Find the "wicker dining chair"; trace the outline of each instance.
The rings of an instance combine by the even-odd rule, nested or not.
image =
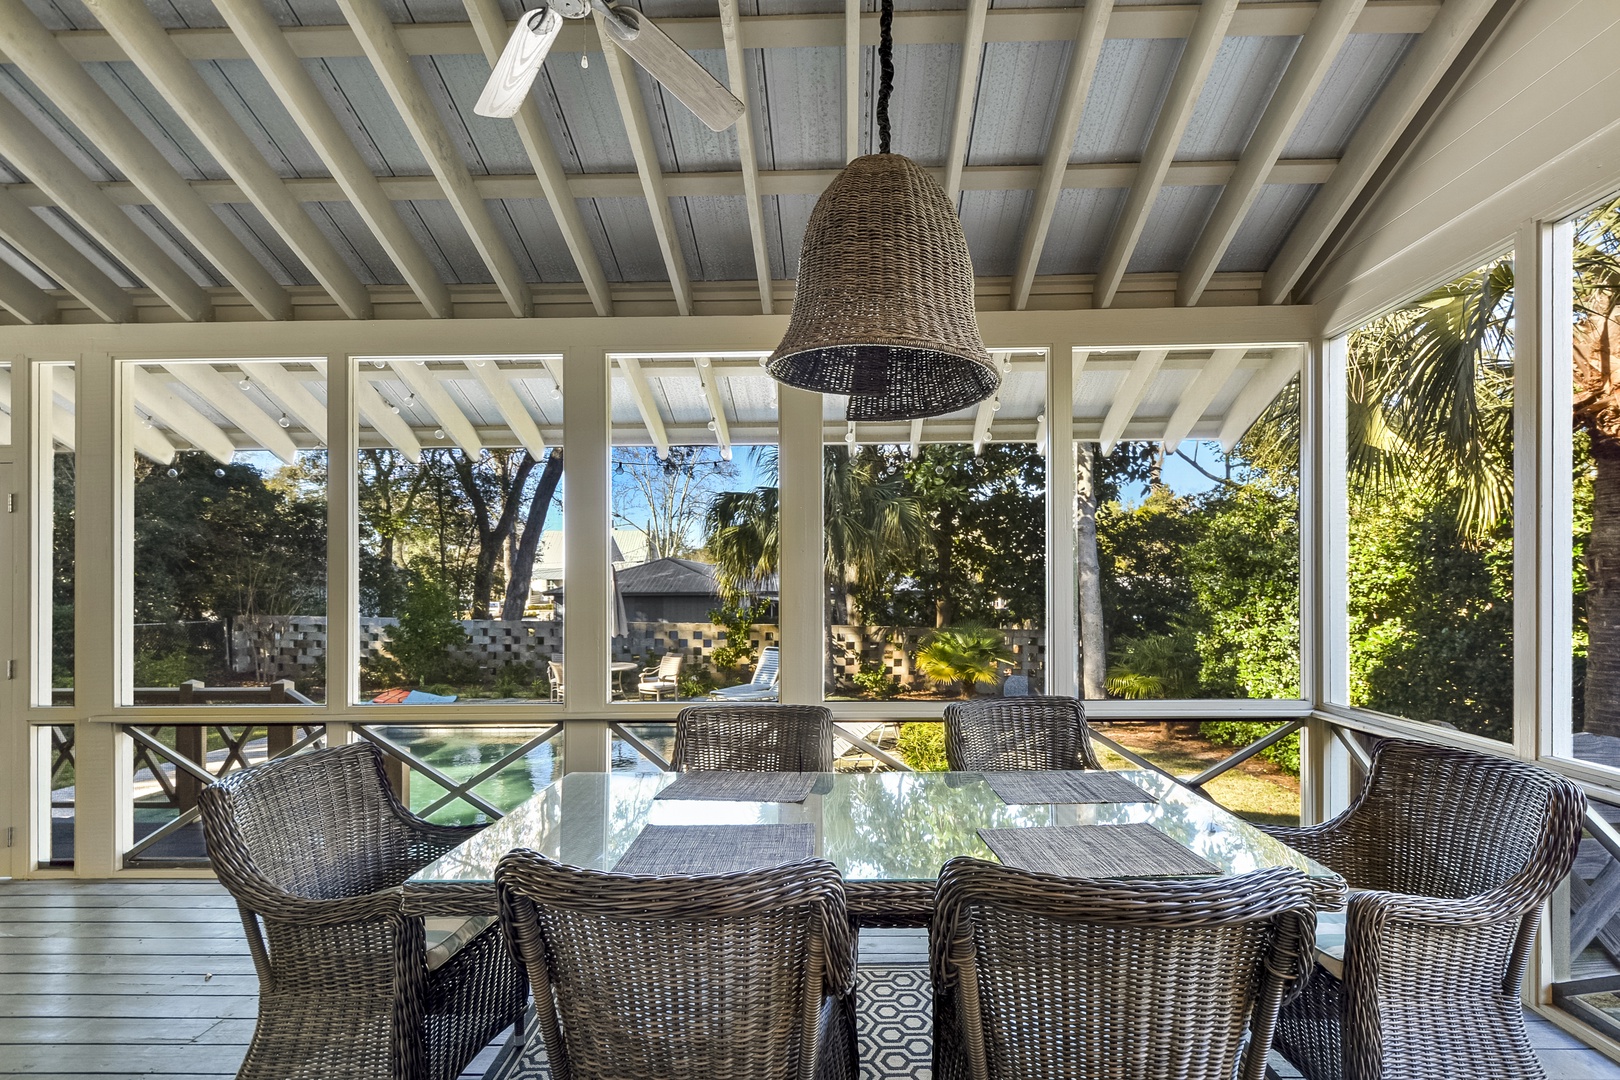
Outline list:
[[[1169,880],[1073,880],[961,857],[944,864],[930,944],[934,999],[934,1077],[938,1080],[1023,1080],[1030,1077],[1108,1077],[1112,1080],[1262,1080],[1280,1004],[1291,987],[1310,972],[1316,930],[1312,888],[1303,872],[1275,868],[1240,877]]]
[[[1543,769],[1513,760],[1401,740],[1385,740],[1375,748],[1368,782],[1348,810],[1326,824],[1303,828],[1266,827],[1269,833],[1340,873],[1350,886],[1342,980],[1320,969],[1303,994],[1285,1009],[1278,1029],[1278,1050],[1311,1080],[1429,1080],[1436,1077],[1490,1077],[1494,1080],[1545,1080],[1525,1029],[1520,992],[1536,933],[1541,905],[1570,871],[1581,836],[1586,797],[1576,785]]]
[[[671,763],[674,771],[721,770],[820,772],[833,770],[833,744],[831,712],[822,706],[759,703],[755,704],[707,704],[685,707],[677,716]]]
[[[821,860],[721,875],[681,877],[628,876],[576,868],[520,848],[503,857],[495,872],[502,924],[532,983],[537,1021],[553,1076],[563,1080],[623,1080],[628,1077],[657,1077],[661,1080],[714,1080],[731,1077],[770,1080],[856,1080],[859,1070],[854,1025],[855,940],[847,919],[842,879],[834,865]]]
[[[1071,697],[1029,696],[1012,698],[989,698],[953,703],[945,709],[946,758],[951,771],[1102,769],[1094,752],[1081,703]]]
[[[260,984],[258,1022],[239,1075],[240,1080],[388,1078],[392,1080],[451,1080],[502,1029],[521,1022],[527,987],[493,920],[432,971],[425,946],[423,914],[469,915],[465,902],[432,912],[431,892],[401,887],[412,873],[473,835],[478,829],[432,825],[407,811],[386,782],[381,752],[368,742],[285,757],[235,772],[201,791],[199,802],[209,855],[220,881],[236,899]],[[493,894],[483,901],[493,916]]]

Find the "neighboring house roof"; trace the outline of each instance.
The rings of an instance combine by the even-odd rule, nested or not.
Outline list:
[[[716,581],[716,571],[713,565],[689,559],[666,557],[634,565],[616,568],[616,585],[621,596],[697,596],[717,598],[720,594]],[[774,576],[765,582],[761,595],[776,596],[778,587]],[[550,595],[561,595],[561,588],[548,591]]]
[[[669,557],[619,569],[617,576],[619,592],[625,596],[665,595],[719,596],[714,566],[692,560]]]

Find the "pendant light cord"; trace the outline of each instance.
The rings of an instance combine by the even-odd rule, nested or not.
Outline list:
[[[891,151],[889,103],[893,88],[894,70],[892,54],[893,44],[892,40],[893,0],[881,0],[879,60],[880,64],[880,82],[877,107],[879,132],[880,153],[888,155]]]

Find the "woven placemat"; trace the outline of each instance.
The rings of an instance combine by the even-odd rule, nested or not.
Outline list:
[[[1125,778],[1106,771],[1088,770],[1036,770],[1032,771],[986,771],[981,774],[1005,804],[1158,803],[1158,798]]]
[[[655,799],[674,799],[790,803],[804,802],[821,774],[812,772],[753,772],[722,770],[704,770],[680,773],[675,781],[658,792]]]
[[[814,827],[808,823],[789,824],[645,826],[613,869],[618,873],[649,875],[706,875],[783,865],[811,858],[814,854]]]
[[[1005,866],[1074,878],[1175,877],[1219,874],[1219,868],[1146,823],[1113,825],[1044,826],[1019,829],[978,829],[979,834]]]

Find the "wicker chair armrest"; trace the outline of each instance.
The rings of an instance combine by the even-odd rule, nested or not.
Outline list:
[[[1318,825],[1298,827],[1256,824],[1263,832],[1315,860],[1331,866],[1323,856],[1329,854],[1339,842],[1346,829],[1348,812]]]
[[[403,890],[397,886],[357,896],[333,898],[310,898],[288,892],[260,878],[247,896],[238,896],[238,900],[265,921],[298,926],[333,926],[346,924],[378,922],[403,917]]]
[[[467,917],[495,915],[500,907],[493,882],[438,882],[407,882],[403,887],[403,911],[408,916],[431,917]]]
[[[1376,934],[1394,924],[1414,924],[1429,927],[1477,928],[1524,917],[1527,913],[1524,892],[1511,880],[1503,885],[1472,896],[1460,898],[1440,898],[1372,890],[1355,892],[1350,896],[1347,906],[1347,940],[1361,927]]]

